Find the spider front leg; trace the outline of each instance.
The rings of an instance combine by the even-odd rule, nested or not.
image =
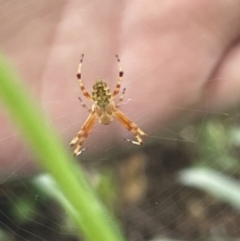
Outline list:
[[[115,89],[113,93],[113,97],[112,95],[113,98],[116,97],[117,94],[119,93],[121,85],[123,74],[124,74],[122,66],[119,58],[117,54],[116,57],[118,62],[119,70],[119,75],[117,84]]]
[[[80,155],[83,150],[80,150],[85,140],[88,136],[92,129],[97,119],[97,117],[95,113],[91,113],[82,127],[74,139],[70,142],[70,146],[72,147],[73,146],[78,142],[78,143],[74,151],[74,155],[76,156]]]
[[[133,144],[140,145],[143,143],[141,136],[146,136],[146,133],[145,133],[133,122],[119,110],[117,110],[114,112],[114,116],[120,121],[120,123],[132,133],[134,134],[137,140],[138,141],[132,141],[127,139],[127,141],[129,141],[133,143]]]
[[[119,99],[119,100],[116,105],[117,108],[120,107],[121,104],[123,100],[126,90],[126,88],[124,88],[122,92],[122,94],[120,98]]]
[[[83,84],[81,77],[81,69],[84,55],[83,53],[82,56],[80,60],[80,62],[78,67],[77,76],[81,90],[82,91],[84,96],[90,100],[92,100],[92,96],[88,93],[84,85]]]

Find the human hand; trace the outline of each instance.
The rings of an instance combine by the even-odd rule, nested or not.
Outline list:
[[[0,27],[0,41],[1,47],[19,71],[28,86],[58,131],[68,147],[68,143],[81,127],[88,115],[78,102],[77,97],[82,95],[75,75],[80,55],[85,52],[85,57],[83,65],[83,83],[90,92],[96,78],[103,77],[113,89],[117,80],[117,64],[114,55],[119,54],[125,73],[122,87],[126,87],[126,102],[120,108],[146,132],[152,134],[157,127],[179,120],[181,116],[189,118],[200,113],[223,110],[238,103],[240,97],[239,93],[240,85],[238,69],[240,62],[240,50],[238,42],[240,31],[240,2],[236,0],[230,2],[215,0],[210,2],[206,0],[197,2],[189,1],[169,1],[160,3],[155,0],[150,1],[110,2],[106,0],[101,2],[75,1],[47,1],[39,3],[31,1],[27,4],[18,6],[16,1],[2,5],[2,20],[5,24]],[[32,156],[23,145],[15,128],[11,125],[4,112],[0,114],[0,122],[1,149],[0,156],[1,176],[8,175],[13,172],[28,174],[32,171]],[[115,126],[110,125],[102,138],[92,135],[90,147],[105,148],[114,141],[120,143],[124,135],[121,130],[114,131]],[[83,98],[84,102],[90,106],[89,102]]]

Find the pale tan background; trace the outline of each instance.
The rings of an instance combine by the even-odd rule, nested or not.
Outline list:
[[[125,102],[122,106],[122,110],[148,133],[154,136],[154,130],[158,128],[160,124],[177,123],[182,117],[189,119],[196,115],[203,115],[207,112],[222,111],[233,106],[239,102],[240,96],[240,50],[239,46],[240,24],[240,1],[236,0],[229,1],[221,0],[183,1],[173,0],[159,1],[155,0],[145,1],[113,1],[109,0],[97,1],[55,1],[41,1],[25,0],[24,3],[16,0],[8,1],[0,0],[0,48],[20,74],[39,103],[59,132],[59,137],[67,144],[79,129],[87,116],[86,110],[82,109],[77,99],[81,95],[75,76],[78,62],[81,54],[85,54],[83,69],[83,80],[89,91],[96,77],[101,77],[107,80],[111,87],[115,85],[117,77],[117,64],[114,55],[119,53],[125,72],[123,86],[127,88]],[[0,111],[0,174],[2,178],[12,173],[19,174],[30,174],[32,157],[20,141],[17,133],[10,123],[4,111]],[[94,150],[97,154],[97,145],[103,145],[106,149],[108,144],[115,142],[121,146],[123,142],[122,128],[115,131],[115,125],[111,125],[108,131],[104,131],[99,144],[99,135],[91,135],[90,146],[95,146]],[[196,110],[186,112],[185,109]]]

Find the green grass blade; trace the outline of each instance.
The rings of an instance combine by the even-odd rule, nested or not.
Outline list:
[[[228,203],[240,211],[240,188],[239,181],[235,180],[232,178],[209,168],[190,168],[182,171],[179,175],[180,181],[184,184],[188,186],[193,186],[193,187],[201,189]]]
[[[69,156],[66,150],[66,146],[64,147],[57,136],[57,134],[45,119],[42,114],[39,107],[29,95],[29,91],[24,86],[6,63],[1,55],[0,58],[0,97],[2,100],[14,123],[18,126],[34,153],[40,165],[44,167],[53,177],[64,194],[69,201],[76,212],[76,216],[75,220],[88,240],[95,241],[120,241],[124,240],[116,225],[112,220],[104,208],[97,199],[93,191],[86,180],[82,171],[75,168],[73,158]]]

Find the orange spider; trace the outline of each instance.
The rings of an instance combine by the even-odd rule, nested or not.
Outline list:
[[[92,96],[88,93],[83,84],[81,77],[81,69],[84,55],[83,54],[78,67],[77,77],[79,84],[84,96],[90,100],[94,102],[91,110],[84,104],[81,105],[87,109],[90,114],[86,121],[74,139],[70,142],[70,146],[74,146],[78,141],[78,143],[74,151],[75,156],[79,155],[84,150],[80,150],[85,140],[88,136],[97,120],[102,124],[107,125],[113,121],[113,117],[115,117],[119,120],[122,125],[135,135],[137,141],[128,140],[134,144],[141,145],[143,142],[141,136],[146,136],[146,134],[133,122],[121,112],[118,108],[123,100],[124,95],[126,90],[124,87],[121,97],[116,105],[113,100],[119,92],[121,85],[123,74],[122,66],[121,65],[120,60],[116,54],[119,67],[119,76],[117,84],[113,94],[110,91],[110,89],[106,83],[101,79],[97,79],[95,84],[93,86]],[[82,102],[81,98],[78,99]]]

